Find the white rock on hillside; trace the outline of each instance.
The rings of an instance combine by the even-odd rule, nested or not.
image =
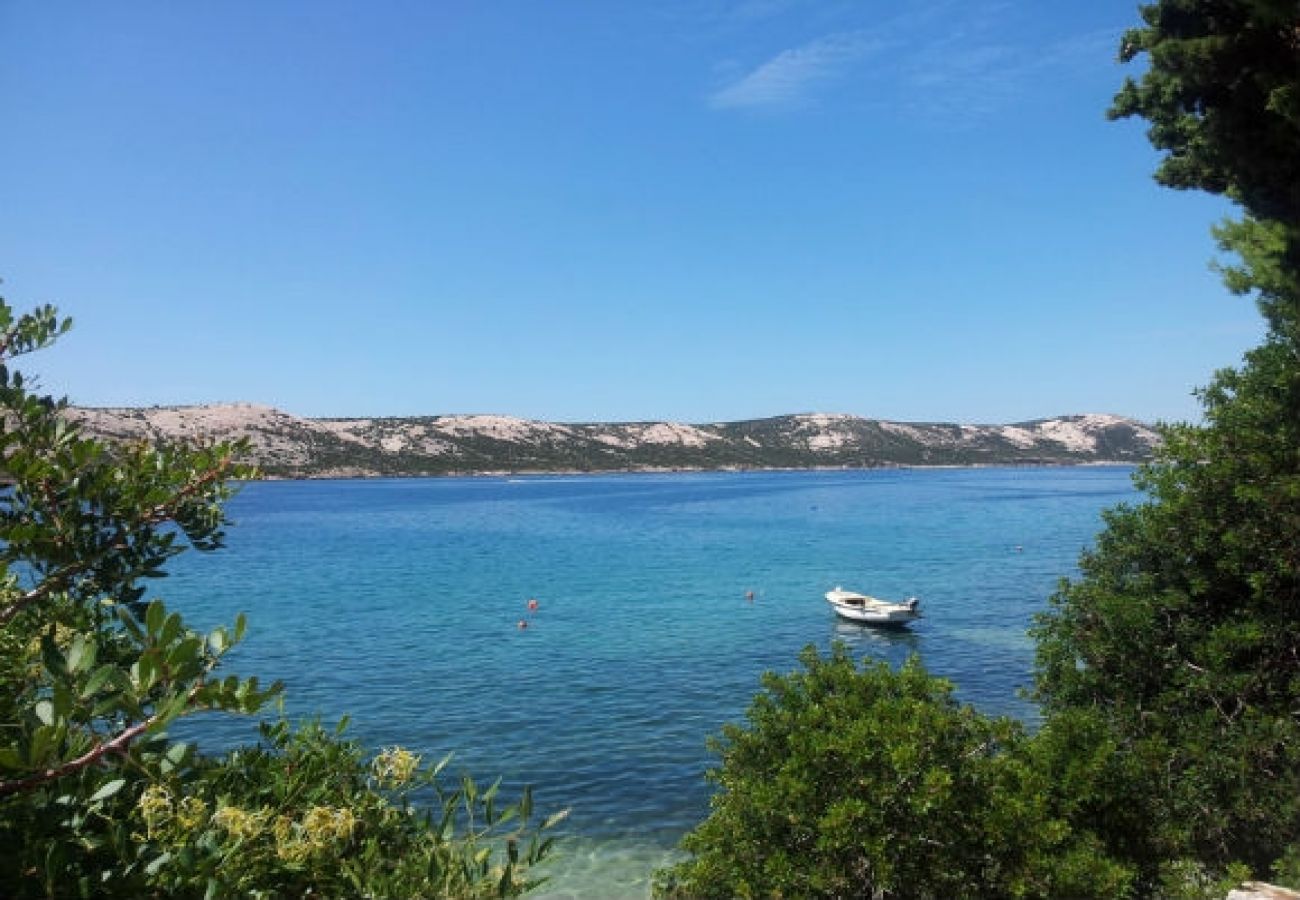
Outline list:
[[[1071,461],[1062,454],[1095,459],[1103,434],[1120,459],[1134,460],[1159,441],[1156,432],[1137,422],[1108,415],[1067,416],[1009,425],[963,425],[889,422],[842,414],[804,414],[751,422],[699,426],[672,422],[559,424],[498,415],[458,415],[410,418],[307,419],[253,404],[219,404],[207,406],[69,410],[69,416],[94,433],[110,439],[185,440],[248,438],[253,446],[253,461],[279,473],[334,474],[391,471],[410,473],[459,470],[456,460],[467,460],[465,471],[514,467],[628,467],[662,466],[664,451],[680,466],[762,466],[769,453],[774,464],[789,465],[791,452],[812,454],[804,463],[810,465],[852,457],[878,460],[879,464],[982,460]],[[894,436],[894,441],[879,442],[881,431]],[[654,454],[637,456],[640,449],[657,448]]]
[[[572,429],[562,425],[507,416],[489,415],[438,416],[432,427],[446,434],[460,437],[478,435],[504,441],[532,441],[547,437],[569,437],[573,435]]]

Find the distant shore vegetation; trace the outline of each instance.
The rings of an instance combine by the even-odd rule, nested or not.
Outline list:
[[[448,475],[850,469],[893,467],[1134,463],[1148,460],[1160,437],[1152,426],[1119,416],[1097,414],[1064,416],[1007,425],[969,425],[891,422],[846,415],[804,414],[707,425],[687,425],[666,422],[562,424],[497,416],[433,416],[400,418],[304,419],[265,406],[228,405],[123,409],[70,409],[68,418],[103,440],[172,442],[212,439],[248,439],[248,457],[265,477],[296,478]]]

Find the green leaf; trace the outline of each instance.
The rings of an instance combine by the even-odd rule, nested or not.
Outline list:
[[[183,670],[189,667],[193,667],[201,658],[202,644],[200,640],[194,637],[189,637],[174,646],[167,656],[165,665],[171,670]]]
[[[163,646],[168,646],[175,642],[181,634],[183,630],[183,623],[182,618],[179,613],[170,613],[165,620],[157,642]]]
[[[145,635],[138,622],[125,605],[117,605],[115,609],[116,616],[132,637],[137,641],[143,642]]]
[[[157,679],[157,663],[154,653],[150,651],[141,656],[132,667],[133,680],[141,691],[147,691],[153,687]]]
[[[53,704],[49,699],[39,701],[34,705],[33,710],[38,719],[44,724],[48,726],[53,724],[55,720],[55,713]]]
[[[42,663],[48,672],[56,677],[65,675],[67,671],[67,662],[49,633],[41,636],[41,643]]]
[[[122,778],[118,778],[110,781],[101,786],[89,799],[90,803],[98,802],[110,798],[119,792],[126,785],[126,780]]]
[[[149,730],[156,733],[171,721],[185,712],[190,702],[187,693],[181,691],[159,707],[156,713],[156,720]]]
[[[66,658],[66,663],[69,671],[74,673],[88,667],[93,661],[94,644],[88,642],[87,635],[79,634],[72,639]]]
[[[499,815],[495,817],[494,824],[500,826],[507,824],[519,815],[519,809],[517,805],[510,805],[501,810]]]
[[[163,626],[166,614],[164,605],[161,600],[155,599],[149,605],[146,612],[145,625],[150,637],[156,639]]]
[[[95,670],[82,687],[79,694],[80,698],[84,700],[91,698],[95,695],[121,671],[112,664],[106,664]]]
[[[161,770],[163,774],[168,774],[184,766],[193,752],[193,745],[182,742],[177,742],[169,747],[163,755],[160,765]]]
[[[44,764],[54,743],[56,732],[52,726],[45,725],[35,728],[31,734],[28,747],[27,762],[28,766],[38,766]]]
[[[70,690],[65,682],[56,682],[53,688],[50,700],[53,706],[53,714],[58,719],[66,719],[72,711],[74,704],[74,698]]]

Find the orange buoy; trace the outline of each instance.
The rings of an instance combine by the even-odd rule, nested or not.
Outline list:
[[[530,611],[535,611],[539,608],[539,604],[538,599],[532,598],[528,600],[527,607]]]

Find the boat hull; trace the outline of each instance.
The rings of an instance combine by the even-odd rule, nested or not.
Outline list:
[[[839,617],[858,623],[879,626],[904,626],[920,617],[919,604],[915,597],[901,603],[893,603],[869,596],[837,588],[824,596]]]

